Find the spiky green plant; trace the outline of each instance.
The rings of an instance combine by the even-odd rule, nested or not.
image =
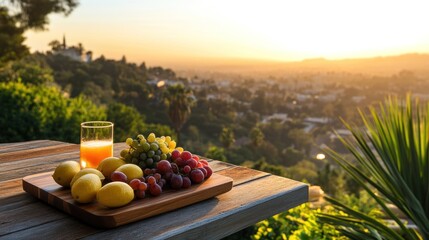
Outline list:
[[[332,224],[345,235],[353,239],[429,239],[429,111],[429,104],[420,104],[418,100],[412,101],[409,95],[405,101],[397,98],[390,98],[376,107],[370,107],[368,113],[360,112],[365,128],[360,128],[355,125],[344,123],[351,132],[353,137],[349,139],[340,138],[342,142],[354,156],[355,161],[349,161],[331,149],[327,149],[326,153],[351,175],[377,202],[384,211],[388,218],[392,219],[398,225],[398,229],[392,229],[382,222],[356,211],[351,208],[332,198],[326,198],[337,208],[345,212],[347,216],[321,214],[320,218],[324,221]],[[392,203],[399,209],[417,226],[418,230],[410,228],[388,208],[387,203]]]

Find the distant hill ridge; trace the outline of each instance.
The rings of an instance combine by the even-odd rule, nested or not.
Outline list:
[[[368,58],[357,58],[334,60],[319,58],[293,62],[286,62],[255,60],[231,59],[219,60],[213,60],[211,64],[209,62],[195,65],[191,70],[198,71],[205,71],[242,74],[268,74],[272,75],[302,73],[307,72],[340,72],[357,73],[386,76],[392,75],[404,70],[411,71],[418,75],[429,76],[429,54],[413,53],[394,56],[384,56]],[[181,72],[191,69],[189,67],[183,66],[174,67]]]

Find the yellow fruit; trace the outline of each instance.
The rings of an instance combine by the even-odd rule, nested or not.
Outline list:
[[[97,168],[107,179],[111,179],[110,178],[111,173],[117,169],[119,167],[125,164],[125,161],[119,158],[115,157],[110,157],[103,159],[100,163]]]
[[[125,164],[116,169],[116,171],[119,171],[123,173],[127,176],[128,182],[132,180],[132,179],[139,178],[143,176],[143,172],[141,168],[138,166],[134,164]]]
[[[105,178],[105,177],[99,170],[92,168],[86,168],[81,170],[76,174],[75,175],[70,183],[71,188],[72,187],[75,181],[81,177],[82,176],[91,173],[96,174],[100,179],[102,182]]]
[[[80,171],[80,165],[78,162],[74,161],[67,161],[60,163],[56,168],[52,176],[56,183],[57,183],[62,186],[66,187],[70,187],[70,183],[75,175],[76,174]]]
[[[77,179],[74,183],[71,189],[71,193],[74,200],[81,203],[88,203],[94,201],[96,198],[97,192],[101,189],[102,185],[100,178],[96,174],[90,173],[85,175],[84,175]]]
[[[132,188],[127,184],[123,182],[111,182],[102,187],[98,192],[96,197],[98,202],[102,205],[108,207],[118,207],[126,205],[134,199],[134,192]]]

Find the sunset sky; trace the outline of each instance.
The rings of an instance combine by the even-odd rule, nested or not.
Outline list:
[[[49,31],[40,32],[26,32],[27,44],[33,50],[45,51],[49,49],[48,43],[54,39],[61,40],[65,33],[69,45],[77,45],[80,41],[86,49],[94,52],[95,57],[103,54],[108,58],[118,59],[125,55],[129,61],[137,62],[146,61],[149,65],[199,61],[230,58],[239,59],[254,59],[284,61],[297,61],[310,58],[321,58],[334,59],[397,55],[407,53],[429,53],[429,13],[429,2],[425,0],[367,0],[351,1],[337,0],[265,1],[223,0],[210,1],[194,0],[146,1],[124,0],[81,0],[79,5],[70,16],[50,15]]]

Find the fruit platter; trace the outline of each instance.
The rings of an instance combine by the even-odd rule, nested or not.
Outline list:
[[[35,197],[91,225],[106,228],[116,227],[128,223],[171,211],[218,195],[227,192],[232,189],[232,179],[218,174],[214,173],[208,161],[180,147],[176,147],[176,142],[168,136],[157,137],[152,133],[146,137],[140,134],[133,138],[126,139],[127,148],[120,150],[120,157],[108,157],[103,159],[96,168],[83,168],[77,160],[67,160],[60,162],[54,171],[27,176],[23,178],[23,189]]]

